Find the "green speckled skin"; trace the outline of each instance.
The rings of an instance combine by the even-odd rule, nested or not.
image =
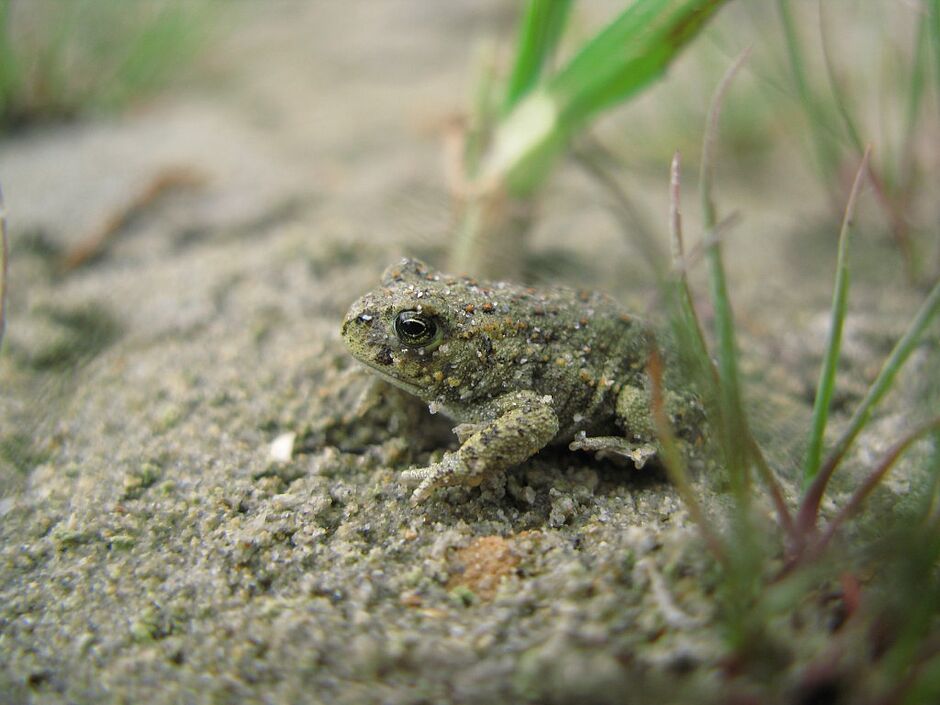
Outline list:
[[[435,488],[453,484],[477,485],[486,475],[516,465],[550,443],[572,441],[570,448],[614,452],[631,458],[639,466],[656,451],[647,404],[636,404],[636,399],[649,399],[645,368],[652,339],[651,331],[642,321],[625,313],[609,296],[559,287],[531,288],[500,282],[483,282],[436,272],[418,260],[406,259],[384,271],[380,286],[353,303],[342,325],[342,337],[352,355],[383,378],[430,403],[432,411],[441,411],[460,423],[455,429],[462,446],[431,467],[407,471],[404,477],[421,482],[412,499],[417,502],[429,497]],[[432,339],[417,344],[408,341],[396,322],[402,312],[412,312],[434,331]],[[669,399],[669,408],[675,420],[685,419],[685,399]]]

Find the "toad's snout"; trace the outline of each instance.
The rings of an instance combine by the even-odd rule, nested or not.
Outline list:
[[[380,333],[381,325],[378,312],[371,306],[367,300],[360,299],[354,303],[346,314],[341,325],[341,336],[348,346],[365,345],[367,341],[374,340]]]

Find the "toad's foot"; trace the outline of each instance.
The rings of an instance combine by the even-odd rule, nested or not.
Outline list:
[[[441,461],[424,468],[415,468],[401,472],[401,480],[407,484],[419,483],[417,489],[412,493],[411,500],[412,505],[420,504],[434,494],[435,490],[449,486],[462,485],[471,487],[479,485],[482,480],[482,475],[471,471],[461,460],[458,453],[447,452]]]
[[[412,503],[417,504],[431,496],[435,489],[452,485],[477,486],[487,477],[520,463],[544,447],[558,433],[558,420],[551,406],[552,398],[528,391],[510,393],[493,400],[490,410],[492,420],[481,423],[457,425],[455,432],[462,443],[459,451],[446,453],[441,461],[428,467],[406,471],[402,475],[403,480],[417,480],[421,483],[412,495]]]
[[[580,450],[596,452],[600,455],[608,454],[626,458],[632,461],[636,468],[640,469],[645,465],[646,461],[657,453],[657,447],[651,443],[634,443],[625,438],[616,436],[588,437],[582,432],[568,445],[570,450]]]
[[[461,423],[452,429],[453,433],[457,436],[459,443],[463,444],[473,436],[477,432],[483,428],[483,424],[467,423]]]

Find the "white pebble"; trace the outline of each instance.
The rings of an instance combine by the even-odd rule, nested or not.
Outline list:
[[[290,462],[292,458],[295,440],[297,434],[294,432],[289,432],[279,435],[270,445],[269,456],[272,461],[279,462]]]

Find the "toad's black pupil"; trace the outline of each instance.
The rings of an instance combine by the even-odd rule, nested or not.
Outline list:
[[[421,346],[430,343],[433,339],[437,330],[435,321],[415,311],[404,311],[399,314],[395,323],[396,332],[404,344]]]
[[[426,331],[427,326],[423,321],[412,318],[402,320],[401,325],[402,332],[403,332],[410,337],[419,337]]]

